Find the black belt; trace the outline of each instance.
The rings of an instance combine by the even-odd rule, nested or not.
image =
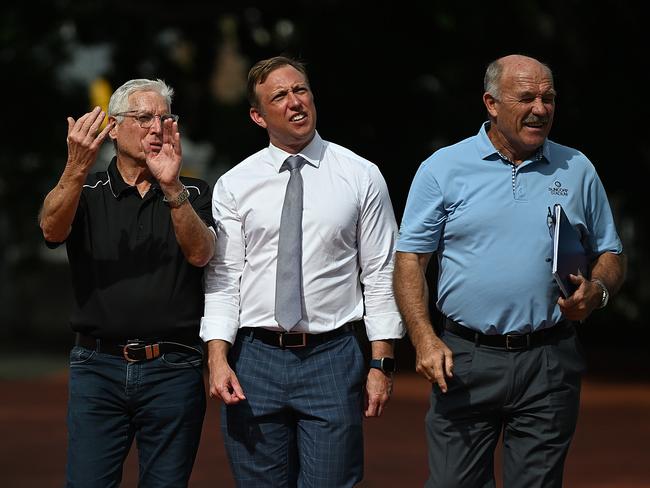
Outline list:
[[[167,352],[193,352],[200,354],[201,350],[195,347],[179,342],[189,340],[185,337],[177,338],[171,337],[160,340],[118,339],[100,339],[81,333],[76,333],[75,345],[99,352],[122,357],[128,361],[133,362],[154,359]],[[196,343],[198,344],[199,340],[197,336]]]
[[[312,346],[326,342],[335,338],[347,332],[356,331],[358,325],[362,323],[361,321],[347,323],[333,330],[327,332],[316,334],[297,332],[278,332],[258,327],[243,327],[239,329],[238,334],[243,337],[251,337],[259,340],[269,345],[282,348],[296,348]]]
[[[529,349],[540,345],[549,343],[556,340],[571,329],[571,322],[567,321],[562,321],[551,327],[535,331],[531,333],[521,334],[516,333],[500,335],[490,335],[481,333],[461,325],[454,321],[448,318],[444,318],[445,329],[462,338],[473,342],[477,345],[483,345],[501,348],[512,351],[517,351]]]

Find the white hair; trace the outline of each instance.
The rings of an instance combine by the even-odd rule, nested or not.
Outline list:
[[[170,109],[174,90],[160,79],[153,80],[147,79],[134,79],[128,81],[115,90],[109,101],[108,110],[108,115],[113,115],[124,112],[129,111],[129,97],[132,93],[140,91],[152,91],[158,93],[166,100],[167,104]],[[121,122],[122,117],[117,116],[118,121]]]

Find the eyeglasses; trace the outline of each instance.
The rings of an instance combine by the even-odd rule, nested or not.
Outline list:
[[[157,115],[149,113],[139,113],[132,111],[123,112],[114,114],[114,116],[130,117],[134,118],[140,127],[146,129],[150,128],[153,124],[155,119],[158,118],[160,119],[161,127],[165,121],[170,119],[175,122],[179,121],[179,116],[175,114],[167,114]]]

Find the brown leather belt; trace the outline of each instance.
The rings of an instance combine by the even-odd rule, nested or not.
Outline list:
[[[130,362],[149,360],[154,359],[167,352],[194,352],[201,355],[201,348],[188,345],[182,342],[178,342],[172,337],[161,340],[117,339],[101,339],[95,338],[86,334],[78,333],[76,335],[75,345],[99,352],[121,357]],[[198,345],[199,340],[197,336],[196,341]],[[181,340],[187,340],[183,338]]]

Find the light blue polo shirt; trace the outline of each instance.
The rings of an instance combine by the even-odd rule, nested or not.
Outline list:
[[[487,136],[488,122],[483,125],[477,135],[437,151],[421,164],[412,183],[401,225],[397,251],[418,253],[437,253],[439,268],[437,308],[446,316],[468,327],[489,334],[524,333],[551,326],[563,319],[557,301],[560,292],[551,275],[552,242],[547,219],[550,208],[557,203],[562,205],[570,221],[581,235],[583,244],[592,259],[604,252],[622,253],[622,249],[604,188],[591,162],[579,151],[547,140],[535,157],[515,167],[500,156]]]

